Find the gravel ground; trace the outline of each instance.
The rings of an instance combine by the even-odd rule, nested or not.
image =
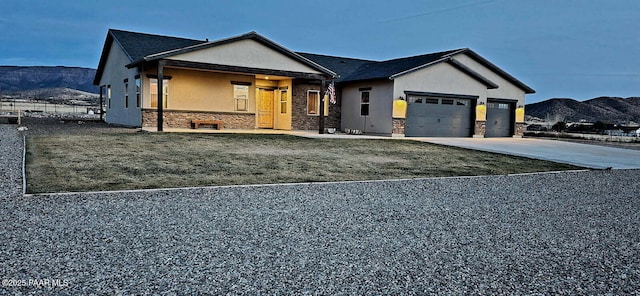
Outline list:
[[[354,295],[371,294],[640,294],[640,170],[614,170],[522,175],[394,181],[182,189],[173,190],[16,196],[12,176],[1,187],[4,198],[0,200],[0,294],[165,294],[350,294]],[[5,143],[22,144],[8,138],[17,133],[0,125],[2,152],[15,156]],[[8,157],[0,165],[16,166]]]
[[[23,141],[23,135],[15,129],[18,127],[16,125],[0,124],[0,181],[0,200],[16,196],[22,195],[22,173]]]
[[[2,287],[6,293],[105,294],[374,294],[631,294],[640,292],[639,172],[618,170],[572,173],[333,184],[310,184],[133,192],[31,196],[15,198],[1,202],[0,274],[3,280],[58,280],[63,287],[30,285],[23,287]]]

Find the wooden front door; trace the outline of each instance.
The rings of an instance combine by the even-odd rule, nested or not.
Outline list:
[[[274,90],[264,89],[259,89],[258,92],[258,126],[260,128],[274,128],[274,116],[273,112],[274,108]]]

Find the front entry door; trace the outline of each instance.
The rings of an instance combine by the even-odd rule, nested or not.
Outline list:
[[[274,90],[264,89],[258,89],[258,128],[274,128],[274,118],[273,114],[274,106],[273,102],[274,100]]]

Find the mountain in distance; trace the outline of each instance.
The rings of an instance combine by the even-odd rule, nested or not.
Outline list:
[[[631,122],[640,123],[640,97],[631,97],[627,98],[613,97],[599,97],[590,100],[582,101],[566,98],[555,98],[540,102],[526,105],[525,109],[525,113],[528,118],[535,117],[543,120],[548,119],[557,121],[574,122],[584,121],[591,122],[602,121],[617,124],[627,124]]]
[[[0,66],[0,94],[13,93],[28,90],[50,88],[67,88],[74,89],[90,93],[99,93],[99,88],[93,85],[93,79],[97,70],[88,68],[56,66],[55,67],[43,66]]]
[[[94,104],[99,101],[99,88],[93,85],[93,79],[97,70],[88,68],[56,66],[55,67],[45,66],[0,66],[0,98],[5,100],[10,99],[42,100],[59,103],[71,103],[75,101],[81,101]]]

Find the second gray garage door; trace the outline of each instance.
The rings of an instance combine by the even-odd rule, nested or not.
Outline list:
[[[408,95],[405,128],[405,136],[412,137],[467,137],[471,136],[473,132],[472,127],[472,99],[426,96]]]
[[[515,116],[514,109],[515,103],[503,101],[496,101],[488,100],[487,107],[486,128],[485,137],[509,137],[513,135],[514,117]]]

